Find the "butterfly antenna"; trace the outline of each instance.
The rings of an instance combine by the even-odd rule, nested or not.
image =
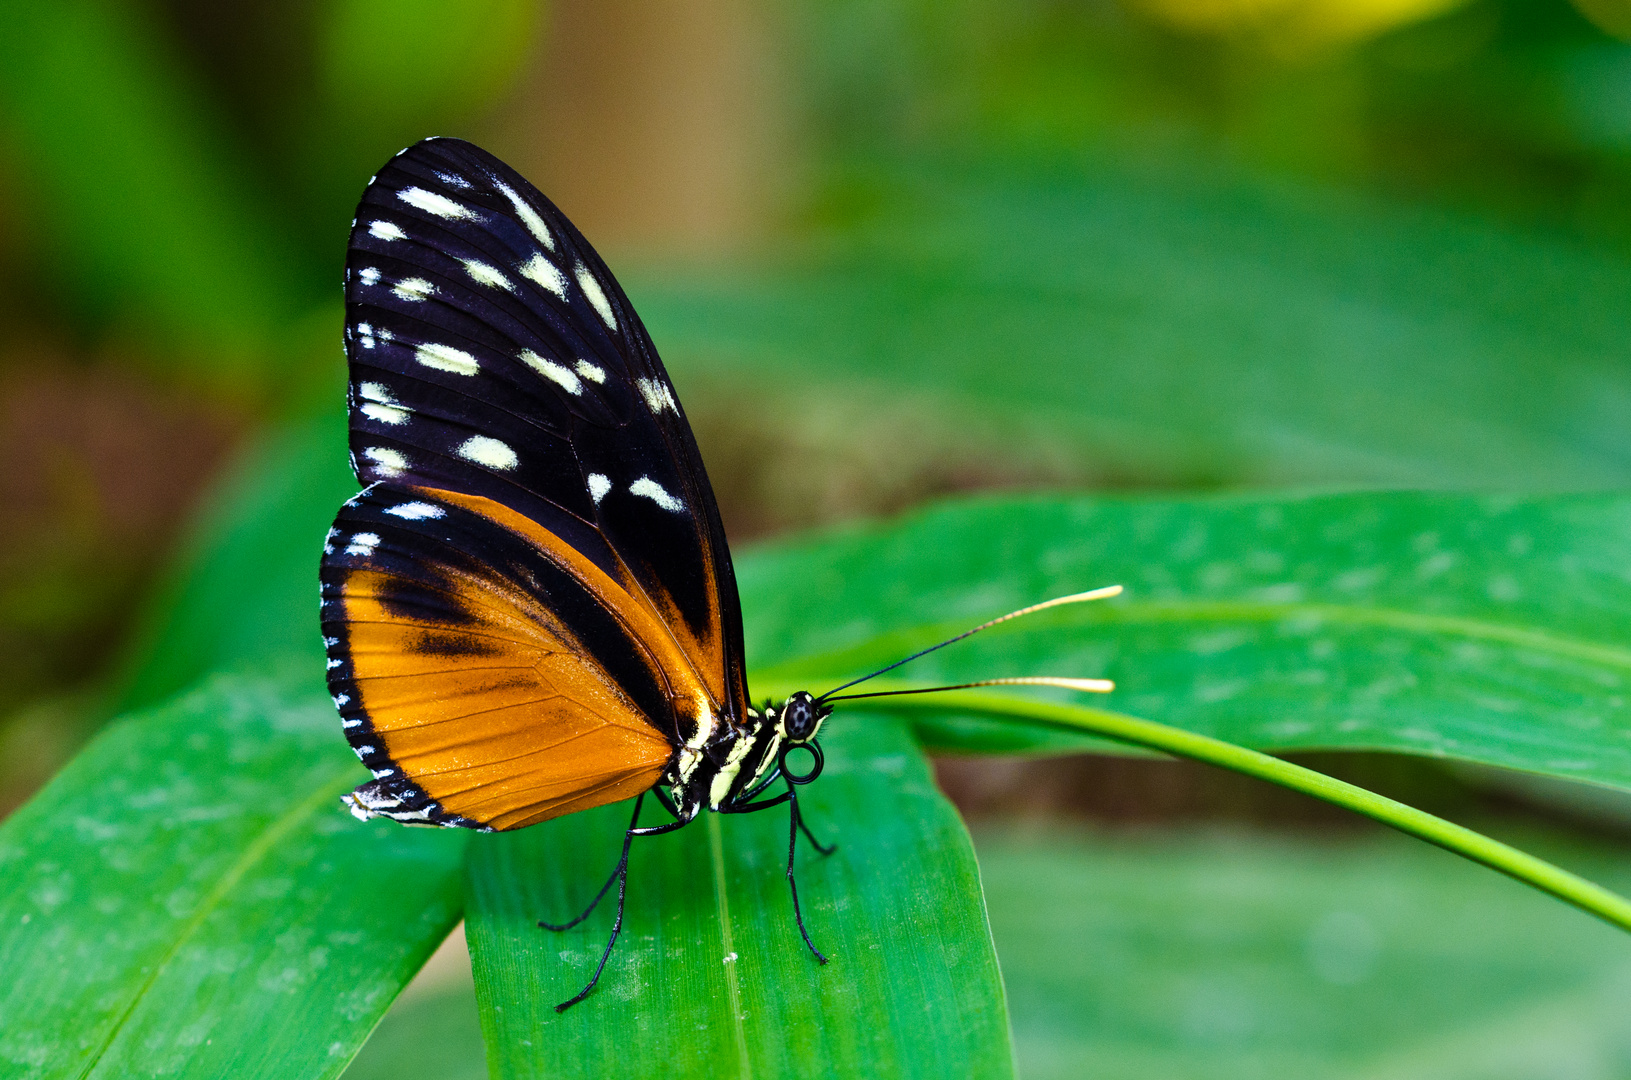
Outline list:
[[[851,695],[842,699],[835,699],[833,695],[886,673],[923,656],[1002,623],[1051,608],[1118,596],[1123,590],[1122,586],[1114,585],[1084,592],[1055,598],[1017,610],[991,620],[888,665],[878,670],[828,691],[815,699],[817,704],[830,700],[851,700],[860,697],[885,696],[881,694]],[[1059,679],[1043,683],[1031,683],[1022,680],[991,680],[952,687],[942,687],[933,689],[958,689],[987,685],[1033,684],[1060,685]],[[1063,680],[1070,683],[1099,682],[1103,680]],[[912,693],[930,691],[891,691],[886,694]],[[1106,691],[1111,687],[1107,684],[1097,692]],[[1087,687],[1072,687],[1078,689],[1090,689]]]
[[[872,692],[826,698],[831,701],[841,701],[936,692],[994,686],[1020,685],[1052,686],[1092,693],[1110,693],[1116,686],[1112,680],[1043,676],[986,679],[962,684],[888,691]]]

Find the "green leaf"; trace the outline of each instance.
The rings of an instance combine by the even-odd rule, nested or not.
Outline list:
[[[1631,954],[1626,936],[1429,847],[1386,835],[1315,838],[1208,833],[1116,833],[993,826],[975,831],[992,924],[1010,998],[1019,1071],[1028,1080],[1091,1076],[1099,1080],[1244,1080],[1249,1077],[1297,1077],[1301,1080],[1458,1080],[1555,1076],[1607,1080],[1631,1073],[1631,1045],[1625,1041],[1624,1004]],[[1623,890],[1631,884],[1619,846],[1529,834],[1523,845],[1580,866]]]
[[[812,938],[833,960],[823,968],[809,955],[795,928],[784,872],[789,818],[776,811],[735,818],[709,814],[686,830],[633,842],[626,923],[600,984],[587,1000],[558,1016],[551,1007],[575,994],[593,971],[611,926],[613,895],[583,925],[557,935],[538,928],[537,920],[563,921],[587,903],[615,863],[630,807],[622,804],[560,819],[513,835],[476,837],[470,851],[467,923],[492,1075],[505,1078],[621,1075],[999,1077],[1011,1074],[1007,1018],[969,838],[954,810],[934,788],[926,763],[899,722],[856,711],[828,727],[826,771],[799,795],[816,835],[839,843],[834,855],[820,859],[800,840],[799,896]],[[664,819],[653,805],[646,823]]]
[[[1228,175],[1196,162],[1155,174],[1084,161],[1058,171],[957,169],[938,162],[872,170],[885,192],[875,212],[796,264],[634,278],[632,295],[681,384],[693,372],[770,395],[782,407],[739,408],[731,418],[739,429],[765,415],[779,440],[807,438],[842,421],[840,445],[858,443],[873,473],[912,464],[948,484],[1012,474],[1094,486],[1368,485],[1558,490],[1625,486],[1631,479],[1631,441],[1620,404],[1631,394],[1623,288],[1631,273],[1625,255],[1491,226],[1478,220]]]
[[[291,684],[219,679],[172,704],[115,722],[40,793],[0,827],[0,938],[0,1072],[25,1079],[150,1076],[267,1077],[338,1075],[394,997],[459,918],[463,835],[364,826],[346,815],[338,797],[367,776],[345,750],[327,699],[299,690],[314,681],[309,675]]]
[[[1110,677],[1119,685],[1103,706],[1261,750],[1364,749],[1447,757],[1630,788],[1631,583],[1622,557],[1631,541],[1631,501],[1615,495],[1528,499],[1367,493],[1342,495],[1178,501],[1069,499],[983,500],[941,506],[891,526],[857,530],[740,560],[751,651],[764,689],[805,685],[818,692],[1008,609],[1090,587],[1121,582],[1128,592],[1118,599],[1042,613],[933,654],[898,672],[922,686],[984,677],[1041,674]]]

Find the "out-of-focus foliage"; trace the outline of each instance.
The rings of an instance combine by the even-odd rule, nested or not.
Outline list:
[[[1550,0],[1499,0],[1419,5],[1424,17],[1387,28],[1388,13],[1410,7],[1385,0],[1307,0],[1249,6],[1304,21],[1323,11],[1355,28],[1346,42],[1287,48],[1274,17],[1232,18],[1233,0],[1162,0],[1158,7],[1176,18],[1147,18],[1148,7],[1098,0],[913,4],[901,0],[851,0],[840,4],[790,4],[803,65],[797,87],[823,146],[833,183],[822,206],[829,215],[848,216],[867,205],[872,159],[954,154],[1013,164],[1025,160],[1057,161],[1088,148],[1146,161],[1159,173],[1184,175],[1201,159],[1221,159],[1276,173],[1434,200],[1525,223],[1541,223],[1594,241],[1631,239],[1631,112],[1626,106],[1631,46],[1607,36],[1568,5]]]
[[[758,509],[801,524],[841,512],[856,480],[906,502],[914,482],[956,487],[983,479],[1141,488],[1300,484],[1562,489],[1617,487],[1631,478],[1631,437],[1621,419],[1631,396],[1631,350],[1624,341],[1624,288],[1631,266],[1625,255],[1429,212],[1219,175],[1179,178],[1090,162],[1071,168],[876,173],[875,210],[796,270],[704,278],[643,278],[633,293],[676,364],[748,398],[747,385],[779,406],[758,416],[746,407],[704,422],[711,468],[729,469],[727,493],[749,486]],[[823,468],[802,472],[783,463],[810,452],[823,455]]]
[[[136,606],[204,484],[266,418],[339,394],[337,282],[351,206],[373,168],[426,127],[463,124],[512,87],[536,40],[541,10],[530,2],[471,5],[279,4],[138,6],[113,0],[70,0],[65,4],[16,7],[0,37],[0,263],[0,438],[4,438],[0,526],[0,692],[0,808],[9,808],[105,715],[107,673]],[[298,549],[270,556],[308,560]]]
[[[1090,1075],[1110,1079],[1213,1080],[1277,1075],[1326,1080],[1511,1077],[1610,1080],[1631,1068],[1631,1050],[1618,1009],[1631,975],[1631,956],[1619,936],[1431,848],[1383,835],[1316,844],[1295,838],[1229,835],[1099,836],[1046,829],[991,831],[977,837],[994,932],[1016,1018],[1015,1040],[1021,1075],[1034,1080]],[[1523,840],[1626,888],[1623,846],[1529,836]],[[1058,906],[1035,904],[1038,894],[1058,898]]]

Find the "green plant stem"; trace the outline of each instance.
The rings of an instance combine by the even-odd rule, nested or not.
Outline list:
[[[1349,809],[1513,877],[1623,929],[1631,931],[1631,900],[1545,861],[1479,833],[1368,790],[1272,756],[1211,737],[1143,719],[1089,707],[1033,700],[990,691],[952,691],[933,695],[897,697],[878,702],[874,707],[891,711],[924,710],[968,712],[1013,719],[1069,731],[1086,732],[1253,776]],[[877,685],[878,690],[905,689],[909,686]]]

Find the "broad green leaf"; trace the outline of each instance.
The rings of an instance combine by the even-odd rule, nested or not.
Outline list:
[[[1491,226],[1469,217],[1401,208],[1327,191],[1267,183],[1201,166],[1146,173],[1085,161],[1057,170],[960,170],[939,163],[872,171],[882,192],[875,213],[803,260],[743,270],[639,275],[632,293],[677,376],[708,372],[728,386],[752,385],[780,406],[737,409],[735,426],[752,428],[756,413],[778,440],[801,439],[837,424],[839,449],[857,442],[875,471],[911,465],[946,483],[1018,474],[1102,486],[1347,484],[1547,490],[1622,487],[1631,479],[1631,445],[1621,405],[1631,393],[1625,290],[1631,262],[1622,254]],[[923,448],[956,466],[939,472]]]
[[[1368,749],[1448,757],[1630,788],[1631,579],[1623,559],[1631,539],[1631,501],[1617,495],[1521,499],[1415,494],[1363,494],[1180,501],[1067,499],[985,500],[945,505],[895,523],[786,547],[740,563],[751,650],[767,688],[805,683],[818,692],[1005,610],[1111,582],[1128,587],[1121,598],[1039,614],[934,654],[897,673],[924,685],[993,676],[1043,674],[1111,677],[1119,689],[1093,705],[1166,723],[1258,749]],[[940,727],[942,745],[964,745],[952,727]]]
[[[327,698],[299,690],[315,681],[308,675],[282,685],[254,680],[216,680],[176,702],[115,722],[39,794],[0,827],[0,1071],[9,1077],[320,1077],[337,1076],[395,996],[460,916],[463,835],[362,826],[346,814],[338,797],[367,776],[345,749]]]
[[[1545,1077],[1612,1080],[1631,1071],[1623,1005],[1631,976],[1631,942],[1622,934],[1425,845],[1385,835],[1312,839],[1205,833],[1115,833],[992,826],[975,832],[993,929],[1011,1002],[1019,1074],[1027,1080],[1090,1076],[1100,1080],[1243,1080],[1248,1077],[1296,1077],[1300,1080],[1514,1080]],[[1579,865],[1622,889],[1631,885],[1619,846],[1528,835],[1523,844]]]
[[[537,920],[562,921],[582,908],[615,864],[630,810],[626,803],[564,818],[509,836],[476,837],[470,848],[467,924],[492,1073],[496,1077],[776,1076],[1000,1077],[1011,1074],[1007,1019],[969,838],[955,812],[935,789],[923,759],[900,722],[856,711],[828,727],[826,772],[799,796],[817,836],[838,840],[838,852],[819,859],[800,841],[798,884],[810,934],[832,961],[823,968],[809,955],[795,928],[784,872],[789,819],[778,811],[733,818],[710,814],[676,834],[635,840],[624,931],[594,994],[562,1015],[551,1007],[575,994],[593,971],[611,925],[613,896],[584,924],[558,935],[538,928]],[[648,824],[664,818],[654,806]]]

